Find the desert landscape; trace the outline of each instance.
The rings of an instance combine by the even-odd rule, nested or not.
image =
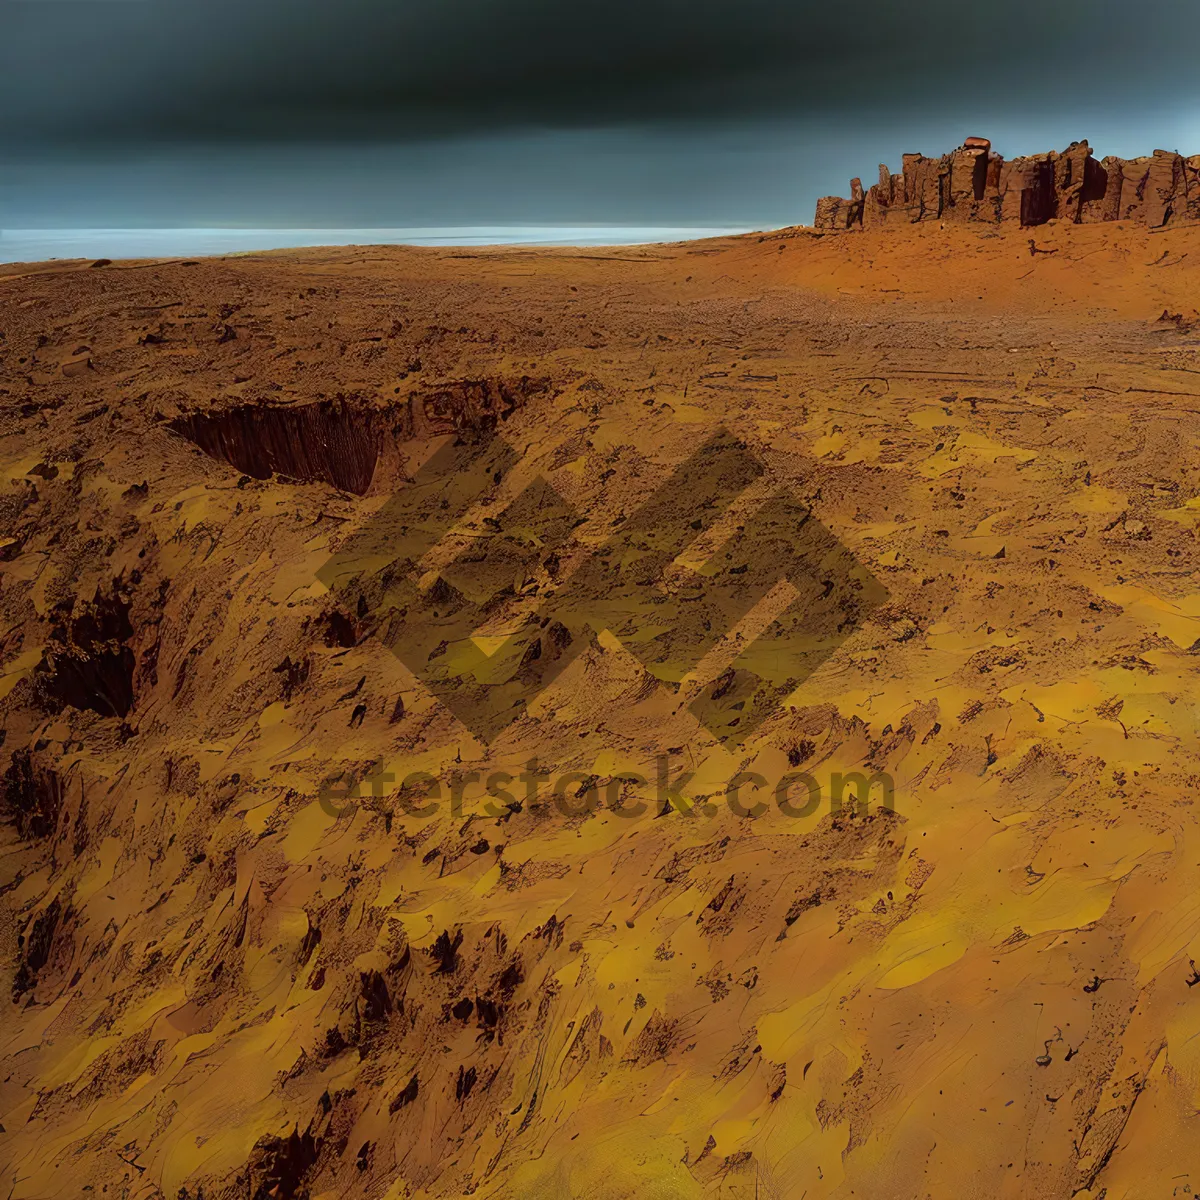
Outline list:
[[[1197,821],[1200,471],[1200,225],[1140,210],[1084,221],[1088,193],[1053,167],[1017,179],[1051,191],[1034,209],[976,196],[978,146],[967,146],[933,182],[937,208],[878,220],[880,192],[822,205],[816,227],[668,245],[577,250],[342,247],[178,261],[59,262],[0,266],[0,760],[6,821],[0,828],[0,1194],[11,1200],[73,1196],[175,1200],[463,1197],[1169,1197],[1200,1189],[1200,825]],[[820,802],[780,806],[777,780],[815,779]],[[837,805],[832,779],[891,780],[891,787]]]

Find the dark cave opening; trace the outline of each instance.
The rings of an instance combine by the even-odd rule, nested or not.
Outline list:
[[[1036,164],[1032,178],[1021,192],[1020,201],[1020,223],[1023,228],[1044,224],[1054,216],[1055,193],[1053,164],[1049,162]]]

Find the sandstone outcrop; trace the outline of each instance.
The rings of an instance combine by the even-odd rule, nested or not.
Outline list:
[[[829,232],[935,220],[1037,226],[1055,218],[1072,224],[1122,220],[1137,221],[1153,228],[1200,220],[1200,154],[1188,157],[1158,149],[1151,156],[1128,160],[1110,156],[1097,162],[1087,141],[1075,142],[1063,150],[1006,160],[984,138],[968,137],[960,148],[938,158],[905,153],[899,175],[880,165],[878,182],[864,192],[859,179],[852,179],[850,198],[826,197],[818,200],[814,225],[819,230]]]

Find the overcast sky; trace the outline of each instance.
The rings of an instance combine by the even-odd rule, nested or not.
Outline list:
[[[1159,146],[1200,151],[1195,56],[1200,7],[1187,0],[854,0],[328,0],[0,0],[0,220],[5,224],[122,224],[435,225],[589,221],[761,226],[810,221],[815,199],[909,150],[942,153],[970,133],[983,133],[1009,156],[1088,136],[1099,153],[1144,154]]]

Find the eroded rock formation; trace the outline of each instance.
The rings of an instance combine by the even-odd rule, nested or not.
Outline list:
[[[49,711],[60,712],[67,707],[92,710],[102,716],[126,717],[134,704],[135,655],[129,643],[134,635],[128,599],[122,593],[123,583],[117,579],[110,593],[97,590],[92,601],[79,601],[73,616],[60,613],[35,673],[41,702]]]
[[[817,202],[815,228],[828,232],[934,220],[1036,226],[1053,219],[1079,224],[1130,219],[1156,228],[1200,219],[1200,155],[1186,156],[1158,149],[1151,156],[1128,160],[1110,156],[1097,162],[1087,141],[1074,142],[1064,150],[1005,161],[984,138],[970,137],[955,151],[937,158],[905,153],[899,175],[880,164],[878,182],[864,192],[859,178],[852,179],[850,198],[824,197]]]
[[[5,815],[13,821],[22,840],[32,840],[48,837],[55,830],[62,801],[62,782],[57,772],[34,757],[28,749],[13,750],[10,766],[2,777]]]

